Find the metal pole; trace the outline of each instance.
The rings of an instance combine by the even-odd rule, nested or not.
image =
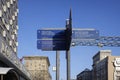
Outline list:
[[[67,67],[67,80],[70,80],[70,76],[71,78],[70,73],[70,50],[66,50],[66,55]]]
[[[71,10],[70,8],[70,13],[69,18],[70,19],[66,20],[66,44],[67,42],[66,46],[67,50],[66,48],[66,54],[67,68],[67,80],[70,80],[71,77],[70,72],[70,49],[71,41],[72,37],[71,39],[72,33],[72,21]]]
[[[1,75],[1,80],[3,80],[3,75]]]
[[[58,51],[56,51],[56,80],[59,80],[59,74],[60,76],[59,72],[60,62],[60,58],[59,55],[60,57],[60,52]]]

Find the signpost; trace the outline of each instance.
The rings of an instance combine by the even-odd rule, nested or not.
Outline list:
[[[110,37],[106,36],[105,38],[105,36],[99,37],[99,31],[94,29],[72,29],[72,22],[71,9],[70,11],[70,15],[68,20],[67,18],[66,25],[66,29],[55,28],[49,29],[41,29],[37,31],[37,48],[42,50],[45,51],[54,51],[55,49],[56,53],[56,80],[59,80],[59,64],[60,66],[59,61],[60,63],[59,56],[59,51],[63,50],[66,51],[66,55],[67,69],[67,80],[70,80],[70,51],[71,41],[73,45],[88,46],[108,46],[113,47],[111,46],[119,47],[120,45],[120,39],[119,35],[118,37],[113,36],[115,37]],[[4,76],[1,76],[1,80],[3,77]]]
[[[60,56],[59,50],[66,50],[66,37],[65,33],[66,33],[65,29],[58,29],[52,28],[54,29],[42,29],[37,31],[37,39],[38,37],[37,44],[37,48],[45,51],[52,51],[56,50],[56,80],[59,80],[59,71],[60,63],[59,54]]]
[[[66,25],[66,29],[62,28],[63,29],[59,28],[50,28],[37,30],[37,48],[42,50],[45,51],[56,51],[56,68],[57,66],[56,70],[57,68],[56,73],[56,80],[59,80],[59,61],[60,63],[59,58],[59,51],[63,51],[62,50],[66,51],[66,55],[67,69],[67,80],[70,80],[70,50],[71,42],[77,40],[85,40],[83,41],[90,40],[95,40],[99,38],[99,31],[94,29],[73,29],[72,31],[72,22],[71,9],[70,11],[70,15],[68,20],[67,18]]]

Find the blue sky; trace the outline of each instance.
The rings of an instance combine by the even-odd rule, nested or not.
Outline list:
[[[38,45],[36,44],[37,38],[37,30],[43,28],[65,28],[65,20],[69,17],[69,13],[70,7],[72,10],[72,16],[73,24],[73,28],[94,28],[100,31],[100,36],[119,36],[120,34],[120,0],[30,0],[19,0],[18,6],[19,8],[19,13],[18,22],[19,28],[18,39],[19,43],[18,50],[18,55],[21,59],[22,56],[35,55],[40,55],[48,56],[50,60],[51,65],[50,68],[50,72],[52,76],[52,79],[55,80],[55,72],[52,71],[52,67],[55,66],[55,51],[44,51],[38,50],[36,46]],[[112,50],[112,55],[116,55],[119,56],[120,54],[120,48],[118,47],[106,47],[100,48],[96,46],[92,47],[93,46],[89,47],[85,46],[83,47],[81,46],[71,47],[71,78],[75,78],[78,73],[79,73],[86,68],[90,68],[91,69],[92,62],[92,58],[99,50],[103,50],[108,49]],[[60,79],[66,80],[66,66],[65,51],[62,51],[60,55]]]

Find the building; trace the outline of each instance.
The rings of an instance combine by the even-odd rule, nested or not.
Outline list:
[[[93,55],[93,80],[120,80],[120,56],[113,56],[111,55],[111,51],[109,50],[103,50],[99,51],[94,57]]]
[[[18,17],[18,12],[19,12],[17,4],[18,1],[16,0],[0,0],[0,49],[2,53],[3,53],[3,52],[8,54],[11,53],[15,53],[13,54],[17,55],[17,49],[18,43],[17,39],[18,27],[18,20],[16,19],[18,19],[17,15]]]
[[[3,79],[6,80],[28,80],[30,79],[30,75],[29,74],[26,70],[21,62],[20,63],[18,56],[17,58],[17,53],[18,39],[17,41],[18,33],[18,11],[19,13],[18,4],[18,0],[0,0],[0,76],[1,80]]]
[[[25,56],[24,58],[24,62],[25,66],[32,76],[32,80],[51,80],[51,76],[49,72],[49,68],[50,64],[48,57],[42,56]]]
[[[107,66],[106,61],[106,57],[111,56],[111,50],[103,50],[99,51],[96,55],[93,56],[93,80],[97,80],[98,76],[99,78],[98,72],[99,74],[98,70],[99,72],[99,66],[102,62],[104,65],[105,66],[101,65],[102,69],[103,67],[105,72],[100,74],[102,75],[100,76],[105,75],[105,77],[101,77],[106,79],[104,80],[107,80],[107,75],[104,73],[107,73],[106,68]],[[101,70],[101,69],[100,68],[100,70]]]
[[[86,69],[77,75],[77,80],[92,80],[92,71],[86,68]]]

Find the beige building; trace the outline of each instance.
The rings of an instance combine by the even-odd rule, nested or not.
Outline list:
[[[49,68],[50,64],[48,57],[42,56],[25,56],[24,58],[24,62],[25,66],[32,76],[33,79],[31,80],[51,80],[51,76],[49,72]]]
[[[93,55],[93,80],[120,80],[120,56],[113,56],[111,55],[111,51],[109,50],[103,50],[99,51],[94,57]]]

